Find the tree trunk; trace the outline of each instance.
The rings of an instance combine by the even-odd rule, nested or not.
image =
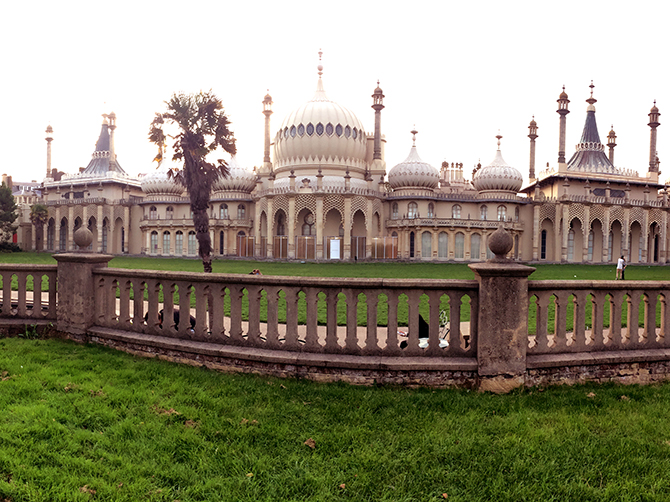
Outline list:
[[[196,208],[193,204],[191,207],[193,211],[193,220],[196,234],[196,238],[198,242],[198,253],[202,260],[204,273],[212,273],[211,240],[209,229],[209,217],[207,211],[208,206]]]

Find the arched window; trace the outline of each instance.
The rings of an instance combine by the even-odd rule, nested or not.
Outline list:
[[[464,259],[464,235],[462,232],[458,232],[455,236],[455,250],[454,255],[455,259]]]
[[[594,233],[592,230],[589,232],[588,239],[588,253],[587,257],[588,261],[593,261],[593,255],[594,237]]]
[[[424,231],[422,234],[421,245],[421,254],[422,258],[426,258],[428,259],[432,257],[432,233],[428,231]]]
[[[102,252],[105,253],[107,252],[108,240],[108,220],[104,218],[103,222],[102,231]]]
[[[568,233],[568,242],[567,257],[568,261],[573,261],[574,259],[574,245],[575,233],[573,229],[570,229]]]
[[[487,206],[484,205],[480,207],[480,219],[483,220],[487,220]]]
[[[222,255],[224,254],[224,232],[222,231],[220,231],[219,238],[219,254]]]
[[[506,208],[504,205],[500,205],[497,209],[497,217],[498,221],[505,221],[506,219]]]
[[[151,206],[149,212],[149,218],[153,220],[156,219],[157,219],[157,210],[156,206]]]
[[[228,213],[228,208],[227,204],[221,204],[220,207],[220,214],[219,218],[222,219],[227,219],[229,218]]]
[[[55,231],[55,223],[53,218],[50,218],[48,223],[47,230],[47,243],[46,248],[51,251],[54,249]]]
[[[61,221],[59,233],[59,250],[64,251],[66,250],[67,242],[68,225],[68,221],[65,217]]]
[[[410,232],[409,239],[410,237],[410,258],[414,258],[415,254],[415,236],[414,232]]]
[[[418,216],[418,207],[416,203],[411,201],[408,205],[408,212],[407,217],[411,219],[419,217]]]
[[[168,206],[166,209],[166,219],[170,220],[173,219],[174,215],[174,209],[172,206]]]
[[[312,213],[307,213],[304,217],[303,221],[302,230],[302,236],[316,235],[316,230],[314,216]]]
[[[515,221],[517,222],[519,221],[520,211],[519,206],[515,207]]]
[[[448,234],[445,232],[440,232],[438,235],[438,258],[444,258],[444,259],[448,258]]]
[[[237,210],[237,218],[238,220],[242,220],[246,219],[246,209],[244,204],[239,204]]]
[[[152,231],[150,235],[150,254],[155,254],[157,253],[158,245],[158,235],[157,231]]]
[[[481,236],[478,234],[472,234],[470,238],[471,249],[470,252],[470,260],[479,260],[481,251]]]
[[[547,255],[547,230],[542,230],[541,235],[541,241],[540,258],[541,260],[545,260]]]
[[[395,201],[392,205],[392,219],[398,219],[398,205]]]
[[[179,256],[183,255],[183,232],[180,230],[176,232],[175,237],[175,255]]]
[[[197,250],[197,246],[196,235],[194,231],[189,231],[188,236],[188,254],[189,256],[193,256],[195,255]]]
[[[460,219],[461,217],[461,206],[457,204],[452,206],[452,218],[455,219]]]
[[[613,235],[612,231],[609,232],[608,241],[608,262],[612,262],[613,250],[612,248],[613,244]]]
[[[429,218],[433,218],[434,216],[434,205],[431,201],[428,205],[428,216]]]
[[[163,245],[162,254],[165,255],[169,255],[170,253],[171,236],[169,231],[164,231],[163,236]]]

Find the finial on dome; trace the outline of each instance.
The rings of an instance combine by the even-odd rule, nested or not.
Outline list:
[[[318,53],[319,55],[319,65],[317,66],[319,78],[321,78],[321,76],[323,73],[323,65],[321,64],[322,56],[323,53],[321,49],[320,48]]]
[[[590,104],[588,108],[587,106],[587,111],[595,111],[594,103],[598,101],[593,97],[593,91],[594,87],[593,80],[591,80],[590,89],[590,97],[585,101]]]
[[[500,150],[501,140],[503,136],[499,133],[497,136],[496,134],[498,150]]]
[[[411,131],[410,131],[412,135],[413,143],[413,147],[417,146],[416,145],[416,134],[418,134],[418,132],[416,129],[415,124],[413,128]]]

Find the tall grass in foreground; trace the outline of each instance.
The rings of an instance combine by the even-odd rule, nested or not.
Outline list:
[[[0,500],[21,501],[297,501],[441,501],[492,501],[565,501],[660,501],[670,499],[670,385],[641,387],[583,386],[525,390],[501,397],[460,390],[405,389],[392,387],[368,388],[241,375],[230,375],[153,360],[136,358],[107,349],[56,340],[2,339],[0,351]]]

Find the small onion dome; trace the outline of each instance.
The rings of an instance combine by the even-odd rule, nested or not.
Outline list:
[[[567,99],[568,97],[567,93],[565,92],[565,88],[563,85],[563,89],[560,95],[559,94],[559,99]]]
[[[213,191],[233,191],[251,193],[254,189],[256,185],[256,180],[257,176],[252,172],[239,166],[234,156],[227,162],[229,169],[229,176],[225,178],[219,177],[213,186]]]
[[[654,105],[653,106],[650,110],[651,113],[658,113],[659,111],[659,110],[656,105],[656,101],[654,101]]]
[[[413,143],[408,156],[404,161],[396,165],[389,171],[388,180],[391,188],[396,189],[413,187],[434,189],[438,186],[439,178],[439,174],[438,170],[429,164],[421,160],[418,154],[415,143],[415,136],[418,131],[412,131],[413,137]]]
[[[141,188],[144,193],[148,195],[161,195],[180,196],[184,191],[184,187],[178,183],[169,175],[170,163],[166,157],[164,157],[157,169],[153,172],[143,177],[141,181]]]
[[[494,160],[488,165],[478,170],[473,179],[473,184],[476,190],[480,192],[507,192],[517,194],[523,183],[523,177],[519,171],[505,162],[500,151],[500,138],[503,136],[498,136],[498,148]]]

